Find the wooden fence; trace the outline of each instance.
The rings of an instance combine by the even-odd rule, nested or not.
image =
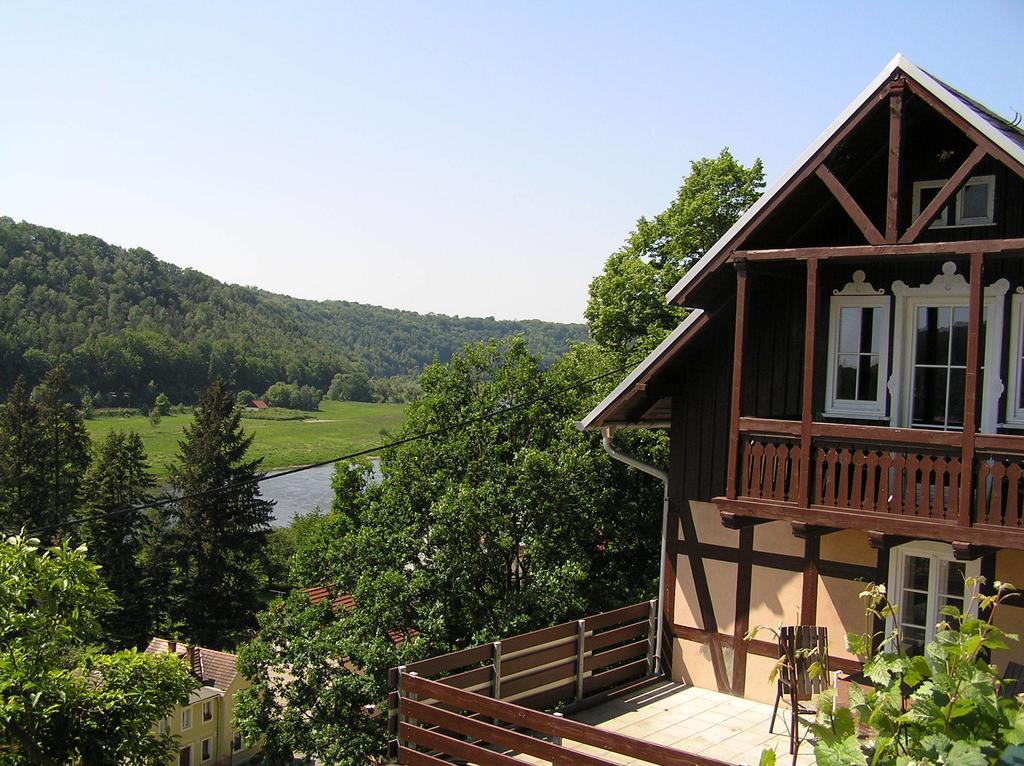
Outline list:
[[[535,755],[565,766],[602,766],[610,761],[560,746],[561,737],[654,763],[685,766],[715,766],[718,762],[568,720],[537,710],[563,703],[579,705],[604,699],[618,691],[653,677],[657,602],[650,601],[421,661],[392,670],[389,722],[394,740],[393,755],[403,764],[443,764],[448,758],[491,766],[514,766],[525,763],[507,751]]]

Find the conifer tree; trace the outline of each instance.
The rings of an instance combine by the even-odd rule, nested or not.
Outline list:
[[[72,517],[79,506],[81,484],[90,461],[90,442],[82,417],[74,403],[75,395],[65,368],[59,364],[47,373],[32,396],[37,402],[43,447],[42,463],[43,473],[42,477],[48,493],[48,506],[38,526],[60,523]]]
[[[43,463],[44,446],[38,407],[31,399],[24,378],[19,378],[12,388],[6,401],[0,408],[0,523],[4,532],[14,532],[23,527],[33,529],[42,525],[47,517],[48,493],[44,480],[45,470]]]
[[[84,479],[83,488],[84,512],[89,519],[81,528],[81,535],[88,548],[90,559],[100,565],[100,576],[116,598],[117,604],[104,618],[106,631],[116,645],[139,646],[149,638],[151,629],[146,570],[139,561],[145,539],[152,531],[151,517],[145,513],[123,513],[112,515],[107,513],[151,501],[154,482],[141,438],[136,432],[111,431],[96,449],[93,461]]]
[[[219,379],[209,388],[196,409],[193,423],[185,428],[177,459],[171,470],[172,491],[183,500],[167,506],[162,514],[162,530],[157,557],[163,560],[166,571],[166,628],[198,643],[213,648],[230,646],[255,625],[255,615],[260,606],[264,550],[272,516],[273,501],[263,500],[256,480],[265,475],[258,469],[262,460],[246,457],[253,438],[244,433],[233,396]],[[242,482],[250,482],[236,489],[216,491]]]

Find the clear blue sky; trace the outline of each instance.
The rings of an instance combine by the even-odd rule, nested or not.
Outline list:
[[[346,299],[425,312],[580,321],[588,283],[642,215],[655,214],[670,201],[691,160],[729,148],[746,164],[762,156],[769,180],[780,174],[897,52],[1006,115],[1024,108],[1024,2],[816,2],[259,3],[70,3],[0,2],[3,44],[0,48],[0,214],[149,249],[161,258],[223,279],[302,297]]]

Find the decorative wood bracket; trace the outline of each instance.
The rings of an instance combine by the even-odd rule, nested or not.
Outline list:
[[[737,530],[755,526],[771,521],[771,519],[766,519],[740,515],[730,511],[721,511],[720,514],[722,524],[725,528]]]
[[[795,521],[791,523],[791,532],[796,538],[805,539],[822,536],[842,530],[839,528],[817,525],[804,522]]]
[[[995,548],[973,544],[968,542],[958,541],[953,541],[952,545],[954,557],[957,561],[973,561],[987,554],[996,552]]]
[[[868,531],[869,546],[877,550],[886,550],[913,540],[914,538],[877,531]]]

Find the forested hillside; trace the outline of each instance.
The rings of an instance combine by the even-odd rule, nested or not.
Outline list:
[[[0,398],[21,374],[34,384],[59,360],[64,362],[75,386],[89,388],[102,402],[148,406],[160,390],[176,401],[191,402],[218,376],[235,388],[261,392],[278,380],[326,389],[335,373],[364,371],[373,377],[417,374],[436,357],[445,362],[469,341],[523,334],[531,350],[549,361],[565,351],[569,341],[587,337],[584,325],[426,315],[342,301],[310,301],[220,282],[193,269],[181,269],[140,248],[124,249],[87,235],[75,235],[0,216]]]

